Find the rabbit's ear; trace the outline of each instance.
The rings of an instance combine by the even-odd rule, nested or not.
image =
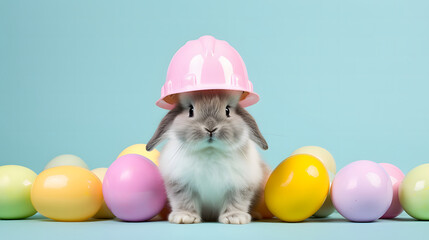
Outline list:
[[[236,109],[236,113],[241,117],[248,126],[250,128],[251,134],[250,136],[252,140],[260,146],[263,150],[267,150],[268,149],[268,145],[266,141],[262,135],[257,124],[255,120],[244,108],[239,105],[237,105]]]
[[[146,151],[150,151],[163,140],[164,136],[164,135],[170,127],[177,115],[181,113],[183,109],[181,105],[177,104],[175,108],[169,111],[166,115],[161,121],[157,129],[152,137],[149,141],[146,146]]]

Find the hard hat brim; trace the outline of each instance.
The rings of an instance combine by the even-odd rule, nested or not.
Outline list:
[[[173,109],[176,105],[178,101],[178,94],[185,93],[204,91],[215,90],[229,90],[242,92],[242,95],[239,104],[243,107],[247,107],[256,104],[259,100],[260,99],[259,95],[253,92],[248,92],[241,89],[231,89],[231,87],[227,88],[223,88],[218,86],[214,87],[213,86],[211,87],[209,86],[204,89],[192,90],[186,90],[175,93],[170,94],[164,97],[159,99],[156,103],[157,106],[164,109],[169,110]]]

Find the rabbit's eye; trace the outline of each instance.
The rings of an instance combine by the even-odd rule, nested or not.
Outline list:
[[[226,110],[226,116],[229,117],[230,117],[230,106],[228,106],[230,105],[226,106],[225,112]]]
[[[194,110],[192,105],[190,105],[189,108],[189,117],[193,117],[194,115]]]

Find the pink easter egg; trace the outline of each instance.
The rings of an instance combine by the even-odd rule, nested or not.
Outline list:
[[[392,202],[389,208],[386,212],[381,218],[385,219],[389,219],[394,218],[400,214],[403,210],[399,200],[399,194],[398,196],[399,187],[404,177],[404,175],[402,171],[397,167],[391,164],[387,163],[380,163],[380,164],[385,170],[389,175],[392,183],[393,189],[393,195]]]
[[[103,191],[104,199],[108,207],[115,216],[125,221],[146,221],[157,215],[162,209],[166,202],[166,193],[163,180],[157,166],[147,158],[137,154],[127,154],[117,159],[108,169],[104,178],[103,185]]]

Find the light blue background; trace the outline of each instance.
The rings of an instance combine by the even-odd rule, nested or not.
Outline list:
[[[147,142],[166,111],[155,106],[171,57],[187,41],[208,34],[227,41],[238,50],[245,62],[255,90],[261,97],[261,101],[248,109],[256,119],[271,148],[262,154],[273,168],[297,148],[306,145],[318,145],[326,148],[335,156],[338,169],[353,161],[363,159],[394,163],[406,173],[415,166],[428,162],[429,106],[429,1],[366,0],[362,1],[76,1],[16,1],[0,0],[0,164],[19,164],[40,172],[48,161],[59,154],[70,153],[80,156],[93,168],[109,166],[122,149],[132,144]],[[333,225],[315,225],[326,236],[339,229],[379,234],[380,226],[385,226],[384,233],[397,226],[380,224],[368,225],[339,225],[339,220]],[[272,236],[284,237],[306,231],[305,236],[317,236],[317,231],[308,233],[306,225],[268,225],[258,225]],[[41,229],[41,225],[24,220],[27,225],[16,222],[10,222],[11,230],[26,227]],[[76,226],[57,223],[46,227],[67,226],[58,228],[58,233],[70,231]],[[159,232],[184,234],[185,228],[173,226],[166,232],[157,226]],[[132,225],[122,224],[121,233],[140,233]],[[223,233],[239,236],[238,230],[226,226]],[[246,237],[257,236],[255,228],[245,227]],[[80,234],[92,232],[90,225],[83,223]],[[200,236],[208,227],[185,227],[201,231],[195,236]],[[412,223],[412,229],[424,229],[422,224]],[[50,221],[34,219],[39,224]]]
[[[339,169],[354,160],[366,159],[396,164],[405,172],[418,165],[429,161],[427,156],[429,128],[429,5],[427,1],[340,1],[57,1],[0,1],[0,163],[25,165],[39,172],[49,160],[59,154],[70,153],[80,156],[93,168],[109,166],[123,148],[136,143],[143,143],[149,140],[166,111],[155,106],[171,57],[185,42],[207,34],[226,40],[239,51],[245,62],[256,92],[260,94],[261,101],[248,109],[256,119],[269,144],[270,149],[262,154],[273,168],[295,149],[307,145],[318,145],[326,148],[334,155]]]

